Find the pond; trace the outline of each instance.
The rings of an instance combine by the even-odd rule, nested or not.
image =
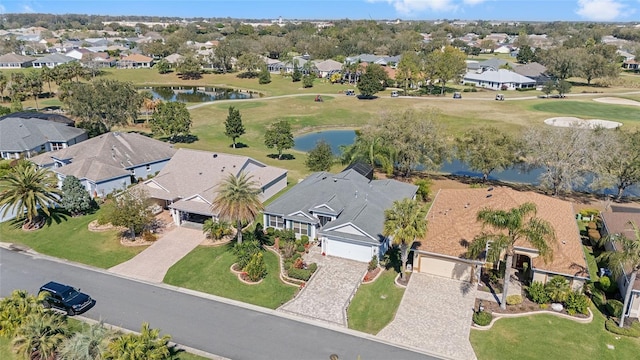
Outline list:
[[[356,136],[354,130],[330,130],[311,133],[295,138],[295,149],[302,151],[308,151],[314,148],[318,140],[323,139],[330,144],[335,155],[340,156],[339,145],[351,145],[355,140]],[[535,168],[527,171],[521,166],[515,166],[500,172],[492,172],[489,177],[492,180],[535,185],[539,185],[538,177],[544,170],[540,168]],[[459,176],[464,176],[482,178],[482,173],[470,170],[466,164],[457,159],[454,159],[450,162],[445,162],[441,167],[440,172]],[[640,197],[640,188],[637,186],[633,186],[625,190],[625,196],[629,196]],[[603,194],[607,194],[616,195],[616,189],[610,189],[603,191],[594,191],[584,187],[581,191]],[[588,175],[586,184],[589,184],[593,177]]]
[[[140,90],[148,91],[152,94],[154,99],[159,99],[166,102],[175,101],[189,103],[197,103],[208,102],[218,100],[248,99],[262,97],[261,93],[243,90],[227,88],[202,87],[190,86],[156,86],[154,87],[142,87],[137,89]]]

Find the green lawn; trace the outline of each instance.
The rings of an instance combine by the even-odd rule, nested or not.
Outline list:
[[[595,282],[599,280],[598,271],[598,266],[594,256],[593,251],[591,247],[583,246],[583,250],[585,254],[586,259],[590,275],[591,281]]]
[[[87,225],[97,217],[98,213],[79,217],[66,217],[57,222],[53,221],[38,231],[25,231],[8,221],[0,224],[0,238],[5,242],[24,244],[38,252],[44,254],[102,268],[108,268],[130,259],[147,247],[125,247],[121,245],[116,231],[98,232],[90,232]]]
[[[396,286],[394,280],[397,274],[394,270],[385,270],[375,282],[371,284],[364,284],[360,286],[348,309],[348,324],[349,328],[372,334],[376,334],[390,322],[394,317],[404,293],[404,289]]]
[[[531,359],[596,359],[600,360],[609,359],[637,359],[640,352],[640,339],[626,337],[613,334],[604,329],[604,316],[592,306],[594,312],[594,320],[588,324],[583,324],[551,315],[539,315],[509,319],[501,319],[494,324],[490,331],[471,330],[470,340],[478,359],[483,360],[518,359],[522,360]],[[608,349],[609,344],[615,349]]]
[[[586,119],[596,119],[611,120],[623,122],[635,122],[640,121],[640,112],[637,107],[598,103],[593,101],[576,101],[564,99],[548,99],[544,101],[530,106],[534,110],[560,115],[573,116]]]
[[[164,283],[195,290],[268,308],[275,309],[291,299],[297,291],[296,287],[286,285],[279,280],[279,265],[277,256],[269,251],[264,251],[264,258],[268,271],[268,276],[258,285],[247,285],[241,282],[230,270],[231,265],[235,262],[235,257],[231,251],[231,244],[217,247],[198,247],[170,268],[164,279]]]

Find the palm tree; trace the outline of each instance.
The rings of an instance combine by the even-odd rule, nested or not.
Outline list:
[[[17,329],[16,334],[12,342],[13,350],[22,357],[32,360],[48,360],[55,359],[56,354],[56,350],[62,342],[66,339],[68,330],[65,316],[54,312],[46,312],[38,314],[32,314],[28,316],[24,324]]]
[[[341,162],[344,164],[351,164],[357,162],[363,162],[368,164],[373,167],[377,165],[381,166],[385,172],[390,176],[393,172],[393,150],[388,146],[384,145],[383,139],[366,133],[361,132],[357,134],[355,142],[351,145],[341,147],[342,154],[341,157]]]
[[[385,210],[385,218],[383,234],[388,237],[392,238],[393,244],[400,245],[401,257],[401,276],[404,276],[404,269],[405,265],[408,260],[408,252],[416,238],[424,236],[427,230],[426,209],[422,206],[416,200],[405,198],[406,199],[394,201],[392,208]]]
[[[244,171],[237,176],[231,173],[219,186],[218,193],[211,206],[212,212],[217,213],[219,219],[230,222],[237,221],[237,232],[238,244],[242,244],[242,223],[253,221],[259,212],[263,210],[263,205],[260,200],[261,190],[257,182],[252,180],[253,176],[247,175]]]
[[[509,280],[512,275],[512,267],[515,243],[520,239],[525,239],[536,249],[545,261],[550,261],[553,257],[553,250],[550,244],[556,241],[555,231],[548,221],[535,217],[537,209],[534,203],[528,202],[507,211],[487,208],[480,210],[477,215],[476,220],[482,222],[483,227],[490,227],[494,229],[493,233],[483,233],[475,238],[469,245],[467,256],[471,258],[479,258],[488,249],[486,256],[487,260],[494,262],[500,261],[502,253],[506,251],[506,265],[502,298],[500,306],[505,310]]]
[[[104,358],[103,354],[107,351],[109,344],[116,336],[115,332],[107,328],[101,323],[96,323],[75,334],[63,342],[59,350],[58,358],[61,360],[100,360]]]
[[[0,208],[4,207],[2,215],[5,216],[9,211],[13,211],[17,212],[17,219],[27,218],[25,226],[29,227],[38,215],[39,208],[48,216],[50,215],[49,206],[56,203],[61,192],[57,187],[58,181],[54,173],[47,169],[43,168],[38,168],[29,162],[23,161],[16,166],[7,174],[0,178]]]
[[[16,331],[25,321],[30,314],[42,313],[44,309],[41,305],[44,295],[37,297],[37,298],[24,290],[14,290],[9,297],[3,298],[0,302],[0,336],[8,338],[13,337]]]
[[[216,240],[222,239],[224,236],[232,234],[232,230],[229,223],[225,221],[216,221],[212,219],[206,219],[203,225],[203,233],[209,237]]]
[[[140,334],[125,334],[112,341],[108,346],[107,351],[103,354],[105,359],[122,360],[162,360],[170,358],[173,350],[169,344],[171,338],[168,334],[160,337],[160,329],[151,329],[148,323],[143,323]]]
[[[7,87],[8,80],[4,73],[0,73],[0,97],[2,98],[2,102],[4,102],[4,92]]]
[[[41,68],[40,76],[42,80],[48,83],[49,92],[49,96],[53,95],[51,87],[51,81],[55,81],[55,74],[54,70],[46,66],[45,66]]]
[[[607,264],[613,275],[616,279],[624,275],[625,268],[631,270],[630,276],[624,297],[623,312],[619,322],[620,327],[624,326],[625,313],[630,301],[632,291],[640,266],[640,228],[633,222],[629,222],[632,228],[634,234],[633,238],[629,238],[623,235],[611,235],[604,238],[603,241],[609,241],[613,242],[616,249],[602,253],[597,259]]]

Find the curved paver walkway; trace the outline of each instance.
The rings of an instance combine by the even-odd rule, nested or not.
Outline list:
[[[309,254],[305,255],[305,259],[308,263],[315,262],[319,265],[318,270],[297,297],[283,305],[277,310],[320,320],[346,327],[347,323],[345,316],[346,309],[353,295],[357,289],[367,269],[368,264],[340,258],[321,256],[319,248],[313,247]]]
[[[474,303],[476,295],[476,287],[468,283],[450,279],[419,273],[413,273],[410,279],[399,308],[393,321],[378,333],[378,337],[391,341],[427,350],[454,359],[477,359],[469,341],[469,336]]]
[[[201,230],[192,229],[183,227],[176,227],[133,258],[125,262],[110,268],[109,271],[115,273],[125,276],[151,282],[161,283],[169,268],[199,245],[206,238]]]

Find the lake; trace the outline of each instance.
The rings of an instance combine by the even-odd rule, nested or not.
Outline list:
[[[203,87],[187,86],[156,86],[154,87],[142,87],[137,89],[148,91],[152,94],[154,99],[159,99],[163,101],[169,102],[173,101],[189,103],[196,103],[209,102],[217,100],[224,100],[243,99],[258,98],[263,95],[260,93],[242,90],[226,88]]]
[[[328,130],[311,133],[295,138],[295,145],[294,149],[302,151],[308,151],[314,148],[318,140],[322,139],[329,143],[332,148],[334,155],[339,156],[341,153],[339,149],[339,145],[351,145],[355,140],[356,136],[354,130]],[[492,172],[488,179],[509,182],[535,185],[539,185],[538,177],[544,170],[540,168],[535,168],[527,171],[521,166],[517,165],[513,167],[500,172]],[[482,173],[470,170],[466,164],[457,159],[454,159],[450,162],[446,162],[440,167],[440,172],[454,175],[481,178]],[[640,197],[640,188],[637,186],[633,186],[625,190],[625,196],[629,196]],[[596,192],[585,187],[585,188],[576,190],[594,193],[617,195],[616,189],[601,190]],[[587,176],[587,185],[593,177]]]

